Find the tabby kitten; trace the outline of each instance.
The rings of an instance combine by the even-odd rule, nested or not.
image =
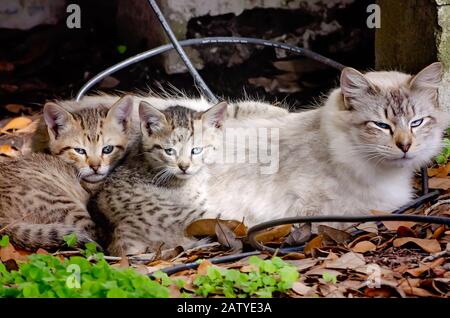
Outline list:
[[[100,186],[101,182],[121,159],[128,149],[128,132],[132,103],[130,97],[124,97],[109,108],[103,107],[82,109],[78,111],[68,111],[63,107],[54,103],[47,103],[44,108],[44,120],[48,127],[49,147],[51,155],[35,154],[30,157],[2,163],[0,167],[0,234],[8,234],[12,242],[18,246],[29,249],[41,248],[52,249],[64,245],[63,236],[74,232],[77,236],[80,247],[86,242],[96,240],[95,228],[86,207],[91,192]]]
[[[224,101],[203,112],[198,112],[184,107],[176,106],[160,111],[145,102],[141,102],[139,108],[141,122],[142,138],[138,152],[128,158],[125,164],[117,168],[107,179],[102,190],[96,198],[97,206],[109,221],[114,229],[108,251],[113,255],[128,255],[142,253],[148,250],[155,250],[163,244],[165,248],[193,243],[183,235],[185,226],[196,218],[201,218],[204,213],[205,189],[207,173],[206,162],[212,159],[219,144],[224,117],[227,105]]]

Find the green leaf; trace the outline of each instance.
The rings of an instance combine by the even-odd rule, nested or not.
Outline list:
[[[63,238],[65,242],[68,247],[75,247],[77,243],[77,237],[75,233],[71,233],[71,234],[63,236]]]
[[[333,274],[327,273],[329,272],[324,272],[322,276],[323,280],[328,283],[336,284],[337,282],[337,276]]]
[[[127,298],[127,292],[126,292],[121,289],[116,287],[108,291],[106,297],[109,298]]]
[[[127,46],[125,45],[118,45],[117,48],[118,53],[120,54],[124,54],[127,50]]]
[[[4,237],[3,235],[0,241],[0,247],[7,247],[9,244],[9,237],[8,235],[4,235]]]

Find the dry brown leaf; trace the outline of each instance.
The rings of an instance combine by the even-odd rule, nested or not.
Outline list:
[[[319,235],[317,236],[306,244],[304,248],[304,253],[308,255],[312,253],[313,250],[319,248],[323,247],[323,239],[321,235]]]
[[[325,237],[327,237],[331,239],[335,242],[339,244],[347,243],[351,241],[352,237],[352,235],[344,231],[340,230],[324,225],[319,225],[318,228],[318,233]]]
[[[424,297],[437,297],[437,296],[426,290],[418,287],[403,287],[402,289],[406,294],[415,296]]]
[[[329,275],[336,276],[336,277],[343,274],[342,273],[336,270],[325,268],[316,267],[308,271],[303,275],[308,276],[312,276],[316,275],[321,276],[325,273],[328,273]]]
[[[354,269],[365,265],[366,263],[363,255],[358,253],[350,252],[348,252],[340,257],[339,259],[331,261],[325,261],[324,264],[326,268],[348,269]]]
[[[20,156],[20,151],[19,151],[10,145],[6,144],[2,144],[4,145],[0,145],[0,155],[8,157],[13,158]]]
[[[3,263],[4,262],[11,259],[17,261],[26,261],[29,254],[28,252],[16,250],[13,245],[9,242],[8,246],[0,248],[0,259]]]
[[[308,286],[303,283],[299,282],[294,282],[292,286],[292,290],[298,294],[302,296],[305,296],[310,295],[315,292],[314,288]]]
[[[388,230],[393,231],[397,231],[397,229],[401,226],[407,227],[410,228],[417,224],[416,222],[404,221],[382,221],[383,224]],[[371,210],[371,213],[374,215],[389,215],[392,214],[387,212],[375,210]]]
[[[370,297],[388,298],[393,295],[393,289],[389,287],[385,286],[380,287],[382,288],[366,288],[364,291],[365,296]]]
[[[429,179],[429,187],[432,189],[437,189],[446,190],[450,189],[450,178],[448,177],[441,178],[437,177],[432,177],[434,178]]]
[[[254,265],[244,265],[246,266],[242,266],[240,269],[241,272],[246,273],[254,272],[258,270],[258,267]]]
[[[308,259],[296,260],[287,260],[286,262],[296,267],[298,271],[302,271],[311,267],[317,264],[318,260],[319,259],[313,258],[306,258]]]
[[[217,222],[215,228],[215,232],[219,243],[223,246],[229,249],[235,253],[242,251],[243,245],[242,241],[239,239],[237,239],[235,233],[228,227],[224,224],[223,225],[219,222]]]
[[[191,223],[186,227],[185,231],[186,235],[190,237],[195,236],[213,236],[216,234],[215,227],[218,221],[223,225],[227,226],[229,228],[235,233],[237,237],[245,237],[247,233],[247,227],[241,222],[233,220],[204,219],[200,219],[202,220],[197,220]]]
[[[376,223],[374,222],[365,222],[367,223],[363,223],[355,227],[358,229],[369,233],[379,234],[378,233],[378,227]]]
[[[439,266],[443,264],[445,260],[442,256],[441,258],[439,258],[430,263],[426,263],[416,268],[406,270],[405,272],[415,277],[419,277],[420,276],[425,272],[429,271],[429,270]]]
[[[199,275],[206,275],[207,273],[207,268],[214,265],[209,261],[207,260],[203,260],[198,267],[197,271]]]
[[[397,235],[400,237],[415,237],[417,236],[416,233],[410,228],[402,225],[398,227],[396,231],[397,231]]]
[[[442,236],[443,236],[445,230],[445,226],[443,225],[442,225],[438,227],[434,232],[432,236],[432,239],[438,239]]]
[[[9,121],[4,127],[0,129],[0,132],[7,132],[11,130],[17,130],[22,129],[28,126],[33,121],[29,118],[25,117],[18,117]]]
[[[310,223],[306,223],[297,228],[294,228],[294,229],[289,235],[285,241],[285,243],[294,246],[299,245],[308,241],[312,235],[311,230],[311,225]]]
[[[399,247],[407,243],[413,243],[417,245],[423,249],[425,251],[429,253],[436,253],[441,251],[441,249],[440,245],[438,241],[434,239],[424,239],[408,237],[403,237],[405,238],[398,238],[393,241],[393,246],[395,247]]]
[[[290,224],[284,224],[286,225],[282,225],[271,228],[263,232],[257,234],[255,237],[256,240],[262,243],[274,242],[290,234],[292,229],[292,225]]]
[[[353,252],[358,253],[365,253],[371,251],[375,251],[376,249],[376,245],[369,241],[360,241],[362,242],[358,242],[352,249]]]
[[[429,178],[430,177],[440,177],[438,178],[446,177],[450,171],[450,162],[445,165],[440,166],[437,168],[429,168],[427,169]]]

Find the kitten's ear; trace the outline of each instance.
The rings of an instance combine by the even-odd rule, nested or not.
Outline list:
[[[443,71],[443,64],[440,62],[436,62],[431,64],[423,69],[416,75],[410,80],[410,88],[414,90],[432,90],[436,91],[442,79]]]
[[[228,104],[224,101],[215,105],[203,113],[201,118],[204,124],[210,126],[217,128],[221,128],[225,119],[226,112]]]
[[[362,73],[353,68],[347,67],[342,70],[340,78],[340,85],[341,91],[344,97],[344,102],[346,107],[350,109],[352,107],[348,104],[352,99],[356,99],[366,94],[374,93],[376,90],[374,86],[370,82]]]
[[[139,105],[139,114],[141,122],[147,130],[148,134],[156,133],[164,129],[168,125],[167,120],[164,114],[148,103],[142,100]]]
[[[49,102],[44,105],[43,114],[45,122],[48,128],[49,133],[56,139],[58,138],[60,134],[67,126],[72,117],[69,112],[64,109],[64,108],[57,104],[52,102]]]
[[[131,95],[126,95],[121,98],[112,106],[108,112],[106,119],[110,121],[113,121],[122,126],[124,130],[127,128],[129,122],[133,107],[133,99]]]

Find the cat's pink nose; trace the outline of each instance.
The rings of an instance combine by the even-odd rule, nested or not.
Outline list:
[[[184,172],[186,172],[189,167],[189,165],[186,165],[180,164],[178,165],[181,171],[182,170]]]
[[[399,142],[395,144],[397,145],[397,147],[401,149],[404,153],[408,152],[409,148],[410,150],[411,144],[412,143],[403,143]]]

